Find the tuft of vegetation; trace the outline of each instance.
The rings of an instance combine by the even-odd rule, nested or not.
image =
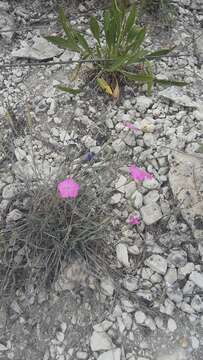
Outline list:
[[[174,48],[161,49],[154,51],[150,51],[145,48],[144,43],[147,30],[145,27],[141,27],[136,24],[137,18],[137,11],[135,5],[132,5],[129,10],[123,5],[118,5],[117,0],[113,0],[110,9],[104,10],[102,20],[100,23],[93,15],[90,20],[90,28],[93,38],[89,43],[82,32],[75,30],[68,20],[65,16],[63,9],[60,10],[59,19],[64,31],[64,36],[47,36],[46,39],[52,43],[66,49],[77,52],[80,56],[78,69],[83,61],[92,61],[96,75],[95,77],[99,86],[107,93],[117,99],[120,91],[120,79],[129,80],[139,84],[147,84],[148,94],[150,95],[154,84],[183,86],[186,82],[174,80],[162,80],[155,77],[152,70],[152,62],[160,58],[169,54]],[[75,94],[79,93],[84,87],[80,89],[73,89],[64,85],[57,85],[60,90]]]
[[[31,283],[37,287],[49,285],[56,279],[63,263],[68,263],[75,258],[82,257],[88,264],[92,264],[95,273],[97,265],[106,263],[102,257],[107,247],[105,243],[107,238],[107,223],[109,220],[103,212],[102,208],[99,204],[98,194],[93,189],[89,191],[83,187],[78,198],[73,200],[67,199],[61,199],[57,193],[56,186],[41,185],[37,184],[33,189],[29,188],[10,201],[4,213],[4,217],[1,221],[0,226],[0,285],[1,295],[10,295],[13,290],[20,289],[26,289],[27,285]],[[22,215],[18,218],[12,220],[8,215],[15,207],[16,201]]]

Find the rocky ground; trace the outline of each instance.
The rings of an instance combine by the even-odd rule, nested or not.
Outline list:
[[[1,151],[0,206],[1,215],[8,224],[21,218],[22,213],[17,204],[9,208],[9,201],[19,193],[26,182],[34,181],[37,173],[42,180],[55,179],[65,161],[70,158],[73,168],[80,162],[83,169],[97,172],[103,193],[108,193],[109,202],[104,204],[107,212],[111,214],[111,234],[110,239],[117,261],[113,264],[116,277],[109,272],[96,279],[81,262],[76,261],[64,267],[60,276],[50,289],[37,291],[31,283],[26,292],[18,289],[12,299],[0,300],[0,359],[61,360],[81,359],[94,360],[199,360],[203,358],[203,160],[202,152],[203,106],[203,5],[201,0],[177,0],[178,17],[170,31],[156,29],[146,41],[150,47],[177,45],[175,54],[157,63],[156,72],[163,77],[176,75],[191,84],[185,88],[154,89],[152,97],[147,97],[143,88],[138,90],[128,85],[123,90],[123,97],[116,105],[105,95],[92,87],[84,94],[73,96],[59,92],[53,87],[61,81],[68,82],[67,73],[71,71],[73,65],[61,65],[57,62],[77,59],[68,51],[64,52],[44,40],[43,36],[58,30],[56,6],[52,1],[36,1],[30,2],[23,1],[13,2],[0,1],[0,102]],[[87,15],[94,3],[86,0],[77,8],[69,7],[72,23],[87,31]],[[154,175],[154,180],[145,180],[139,186],[129,178],[128,167],[132,162],[144,168]],[[27,61],[42,61],[46,59],[58,63],[50,66],[27,66]],[[131,214],[140,215],[141,224],[133,227],[127,223]],[[141,130],[137,135],[125,127],[125,122],[132,122]],[[90,164],[84,161],[89,152],[95,155]],[[101,10],[92,9],[97,15]],[[7,31],[11,27],[15,30]]]

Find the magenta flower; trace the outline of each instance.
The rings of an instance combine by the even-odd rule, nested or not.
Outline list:
[[[59,183],[57,187],[59,194],[60,197],[63,198],[76,198],[78,195],[80,189],[80,185],[75,182],[72,178],[67,178]]]
[[[140,131],[140,129],[136,127],[133,123],[128,122],[124,122],[124,125],[128,128],[132,130],[133,130],[134,133],[136,133]]]
[[[146,179],[150,180],[154,178],[154,176],[146,171],[137,167],[136,165],[131,165],[129,168],[130,173],[134,180],[142,181]]]
[[[135,215],[131,215],[128,221],[129,224],[132,225],[138,225],[142,222],[141,221],[139,217],[140,216]]]

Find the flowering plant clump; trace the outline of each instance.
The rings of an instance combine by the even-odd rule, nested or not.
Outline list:
[[[129,167],[129,171],[132,177],[135,181],[143,181],[147,179],[148,180],[152,180],[154,177],[154,175],[149,173],[146,171],[140,168],[135,165],[132,165]]]
[[[135,215],[131,215],[129,218],[128,223],[131,225],[139,225],[141,222],[141,220],[139,216]]]
[[[73,198],[73,199],[77,197],[79,193],[80,187],[81,186],[77,183],[71,178],[68,178],[62,181],[58,184],[58,192],[60,197],[63,198]]]

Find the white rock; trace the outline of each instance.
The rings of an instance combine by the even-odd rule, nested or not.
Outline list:
[[[143,202],[143,198],[142,194],[138,191],[135,191],[132,195],[133,204],[136,209],[138,209],[142,206]]]
[[[151,225],[155,223],[161,219],[162,218],[162,214],[160,206],[156,203],[152,203],[144,206],[140,209],[142,217],[143,220],[146,225]]]
[[[121,350],[118,348],[111,350],[106,352],[102,354],[98,357],[98,360],[120,360],[121,358]]]
[[[94,331],[90,339],[90,343],[91,349],[92,351],[96,351],[109,350],[115,348],[115,346],[112,342],[111,337],[110,339],[109,335],[104,332],[98,332]]]
[[[203,312],[203,301],[201,297],[197,294],[192,298],[191,305],[191,307],[197,312],[199,313]]]
[[[33,39],[34,43],[33,46],[28,46],[30,45],[26,44],[18,50],[13,50],[11,54],[11,56],[19,58],[28,58],[38,60],[44,60],[52,58],[59,55],[63,53],[64,50],[47,41],[45,38],[41,37],[34,37]]]
[[[82,360],[86,360],[88,357],[88,353],[87,352],[79,351],[76,353],[77,359]]]
[[[145,133],[143,137],[143,140],[146,146],[149,147],[153,146],[154,144],[154,137],[152,133]]]
[[[115,288],[114,284],[111,278],[109,277],[107,277],[102,279],[100,284],[102,292],[107,296],[113,296],[113,295]]]
[[[156,202],[158,201],[160,196],[158,191],[156,190],[151,190],[153,191],[149,191],[144,197],[144,204],[151,204],[152,202]]]
[[[0,352],[3,352],[8,350],[8,348],[4,345],[1,343],[0,344]]]
[[[167,327],[168,325],[168,329],[170,332],[174,332],[177,328],[176,322],[171,318],[168,319],[168,323]]]
[[[165,278],[165,281],[166,283],[171,285],[176,282],[178,277],[177,274],[177,270],[174,268],[169,268],[164,278]]]
[[[200,347],[199,346],[200,343],[198,338],[194,336],[192,336],[191,339],[192,348],[195,350],[196,350]]]
[[[128,314],[130,313],[123,313],[122,316],[124,324],[127,330],[130,330],[132,326],[132,319],[131,315]]]
[[[156,179],[145,179],[143,182],[143,187],[150,190],[156,189],[160,188],[160,185]]]
[[[125,185],[124,184],[124,189],[125,195],[127,199],[131,198],[133,195],[133,194],[137,189],[136,183],[134,181],[129,183]]]
[[[104,332],[108,330],[109,330],[109,329],[112,325],[113,323],[111,321],[105,320],[104,321],[98,324],[95,324],[93,327],[93,329],[97,332]]]
[[[113,147],[114,151],[118,153],[122,151],[123,149],[124,151],[125,146],[125,142],[124,144],[123,140],[119,139],[116,139],[112,144],[112,149]]]
[[[183,90],[173,86],[170,87],[163,90],[159,93],[159,96],[171,101],[175,102],[176,104],[181,105],[185,107],[190,107],[195,108],[199,105],[193,101],[192,101],[190,97],[184,94]]]
[[[121,300],[122,305],[124,309],[127,313],[131,313],[134,312],[135,308],[135,306],[130,300],[123,298]]]
[[[117,181],[116,180],[115,187],[116,189],[121,192],[124,193],[125,191],[124,185],[125,185],[127,181],[126,176],[125,178],[122,174]]]
[[[193,263],[189,262],[191,263],[188,263],[184,266],[179,268],[178,271],[178,275],[179,279],[183,279],[184,278],[193,271],[194,271],[194,267],[195,268]]]
[[[123,285],[125,289],[131,292],[132,292],[138,289],[138,284],[139,282],[137,277],[132,277],[130,278],[124,279],[123,281]]]
[[[19,193],[20,191],[21,189],[22,191],[22,186],[14,184],[9,184],[5,186],[2,193],[2,197],[5,199],[9,199],[13,197]]]
[[[146,111],[153,103],[152,99],[148,97],[144,96],[138,96],[136,100],[136,107],[139,112],[143,113],[147,112]]]
[[[203,273],[200,273],[196,271],[193,271],[190,276],[189,279],[193,281],[195,284],[196,285],[200,288],[203,289]]]
[[[135,314],[135,320],[137,324],[143,324],[145,322],[146,318],[145,312],[144,314],[142,311],[136,311]]]
[[[121,201],[122,197],[123,196],[119,193],[114,194],[111,198],[111,204],[113,205],[117,204]]]
[[[167,267],[167,263],[166,259],[159,255],[153,254],[155,255],[152,255],[148,258],[145,261],[145,265],[149,266],[150,268],[160,274],[164,275],[166,273]]]
[[[130,266],[128,255],[128,250],[127,245],[123,243],[119,243],[118,245],[117,243],[116,249],[116,253],[118,261],[119,261],[123,266],[128,267]]]
[[[9,213],[6,218],[6,222],[7,224],[13,222],[20,220],[23,216],[23,214],[20,210],[16,209],[14,209],[10,212]]]
[[[57,332],[56,335],[56,337],[59,342],[63,342],[64,341],[64,337],[65,337],[63,332]]]

